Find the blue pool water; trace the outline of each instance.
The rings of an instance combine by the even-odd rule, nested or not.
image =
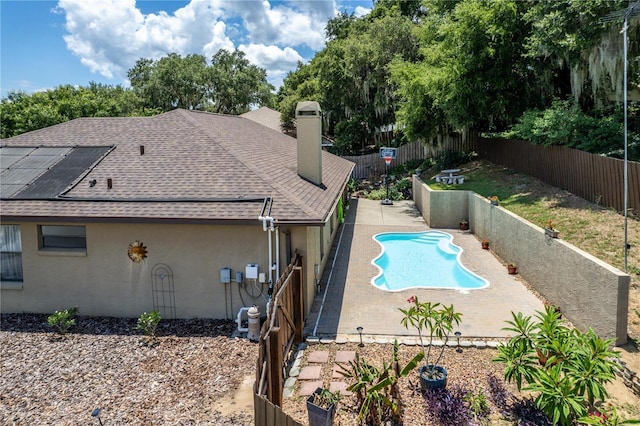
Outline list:
[[[470,271],[462,265],[460,259],[462,248],[452,243],[453,238],[450,234],[439,231],[427,231],[410,233],[383,233],[373,236],[374,240],[380,244],[382,249],[381,254],[371,262],[380,269],[379,274],[372,279],[372,284],[380,289],[388,291],[398,291],[413,288],[432,288],[464,290],[485,288],[490,285],[488,281]]]

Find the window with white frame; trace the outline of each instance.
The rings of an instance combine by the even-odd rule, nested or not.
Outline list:
[[[23,281],[22,257],[21,234],[19,225],[0,225],[0,281]]]
[[[43,249],[66,250],[86,250],[86,230],[84,226],[50,225],[40,225],[39,229],[40,239],[40,248]]]

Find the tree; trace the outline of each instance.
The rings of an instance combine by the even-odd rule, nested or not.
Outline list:
[[[392,77],[399,87],[398,93],[403,99],[398,115],[413,137],[428,138],[438,131],[449,129],[470,128],[485,130],[498,127],[502,128],[521,114],[530,103],[536,103],[529,82],[536,80],[522,60],[522,43],[528,29],[520,17],[527,2],[475,0],[459,1],[453,8],[451,2],[427,1],[426,8],[429,12],[417,29],[422,59],[418,62],[403,61],[394,63]],[[416,114],[415,109],[423,112]]]
[[[207,94],[208,104],[207,109],[218,113],[231,114],[239,114],[249,111],[251,105],[259,105],[272,106],[274,100],[272,92],[275,88],[267,82],[266,71],[252,64],[245,58],[245,54],[237,49],[231,53],[223,49],[214,55],[207,73]]]
[[[156,61],[149,59],[139,59],[133,68],[129,70],[128,76],[135,91],[144,100],[147,107],[156,108],[166,111],[177,108],[204,110],[227,114],[240,114],[249,110],[252,105],[272,105],[274,87],[267,82],[265,70],[250,63],[242,52],[237,50],[231,53],[225,50],[220,50],[213,57],[209,66],[204,56],[192,54],[185,57],[172,53]]]
[[[63,85],[50,90],[29,94],[25,92],[9,92],[7,97],[0,100],[0,115],[2,119],[2,126],[0,136],[4,138],[14,136],[25,132],[39,129],[81,117],[104,117],[150,115],[158,112],[154,110],[145,110],[140,99],[131,89],[126,89],[120,86],[110,86],[91,82],[88,87],[76,87],[69,85]]]

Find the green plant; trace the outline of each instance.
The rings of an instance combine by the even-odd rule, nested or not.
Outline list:
[[[474,416],[475,420],[479,422],[487,417],[490,411],[487,397],[484,392],[482,388],[479,388],[476,393],[472,390],[467,391],[464,397],[464,400],[468,405]]]
[[[353,193],[357,191],[358,189],[358,181],[355,179],[354,178],[350,178],[347,185],[347,188],[350,193]]]
[[[578,419],[578,423],[583,424],[594,425],[613,426],[629,424],[640,424],[640,420],[635,419],[621,420],[618,415],[616,408],[612,405],[607,406],[606,404],[585,416]]]
[[[561,320],[561,315],[554,306],[546,306],[544,312],[537,311],[535,318],[513,313],[513,318],[504,329],[515,334],[508,342],[498,346],[498,354],[493,361],[505,363],[505,380],[516,383],[517,388],[537,392],[536,406],[546,413],[555,424],[564,425],[571,425],[573,420],[585,416],[588,408],[593,406],[596,401],[604,400],[608,395],[604,385],[615,378],[615,362],[611,359],[620,355],[616,352],[610,349],[614,340],[601,340],[591,328],[585,333],[569,327]],[[528,383],[525,387],[521,386],[524,382]]]
[[[313,404],[314,404],[325,409],[329,409],[332,405],[336,405],[342,398],[340,391],[333,392],[327,388],[323,388],[318,391],[314,392],[313,397]]]
[[[155,310],[150,312],[144,312],[138,319],[136,329],[143,330],[144,334],[151,337],[155,337],[157,327],[162,318],[158,311]]]
[[[408,375],[424,357],[424,352],[421,352],[411,359],[404,367],[400,366],[398,358],[399,345],[396,339],[393,348],[392,359],[390,363],[384,361],[381,369],[370,364],[357,353],[354,360],[349,362],[348,367],[340,366],[340,372],[344,377],[354,379],[354,383],[346,387],[348,391],[355,393],[360,407],[357,419],[359,423],[374,424],[384,424],[389,421],[393,424],[401,423],[402,411],[402,405],[398,388],[399,379]]]
[[[398,308],[405,315],[401,321],[402,325],[406,328],[413,327],[417,329],[421,345],[424,353],[425,343],[423,337],[429,337],[425,359],[426,377],[430,379],[436,379],[441,378],[442,373],[435,368],[438,364],[444,353],[450,335],[453,331],[454,324],[459,325],[462,315],[461,313],[455,311],[453,305],[445,306],[438,303],[425,302],[421,303],[415,295],[407,300],[411,305],[409,309]],[[442,340],[443,344],[437,356],[432,361],[431,354],[434,339]]]
[[[56,311],[48,317],[47,321],[48,325],[55,328],[58,333],[63,335],[67,333],[70,328],[76,324],[75,318],[74,318],[78,311],[78,307],[74,307],[59,311]]]

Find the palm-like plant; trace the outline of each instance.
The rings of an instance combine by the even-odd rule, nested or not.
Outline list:
[[[591,328],[585,333],[567,326],[561,319],[560,313],[552,306],[547,306],[544,312],[539,312],[533,317],[512,313],[513,318],[504,329],[515,334],[508,342],[498,347],[498,354],[494,361],[505,363],[505,379],[509,382],[515,382],[519,391],[525,382],[524,390],[537,391],[536,406],[545,412],[556,425],[571,425],[574,419],[585,416],[590,408],[598,401],[606,399],[608,395],[604,385],[615,378],[615,364],[612,359],[620,355],[612,349],[613,340],[601,340]]]
[[[425,302],[420,302],[416,296],[413,296],[407,300],[412,305],[407,309],[398,309],[404,314],[404,318],[400,321],[405,328],[413,327],[417,329],[423,352],[426,345],[425,368],[426,375],[430,378],[439,378],[440,372],[436,367],[439,363],[444,353],[447,343],[455,325],[459,325],[462,315],[461,313],[455,311],[453,305],[445,306],[439,303]],[[438,339],[443,343],[435,359],[431,361],[431,355],[434,339]],[[428,344],[423,340],[428,337]]]
[[[378,368],[370,364],[356,353],[355,359],[349,362],[348,368],[340,366],[340,371],[343,376],[355,380],[346,389],[356,394],[360,407],[357,420],[361,424],[385,424],[384,422],[390,421],[394,424],[401,424],[402,414],[402,404],[397,386],[400,378],[405,377],[415,368],[424,356],[423,351],[414,357],[403,367],[400,366],[398,358],[399,345],[395,340],[391,363],[383,362],[382,368]]]

